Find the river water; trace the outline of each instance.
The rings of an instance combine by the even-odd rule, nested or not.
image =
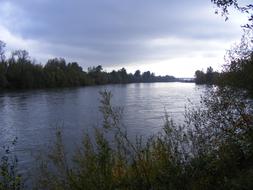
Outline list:
[[[0,142],[2,145],[10,143],[16,136],[19,140],[15,149],[19,158],[19,165],[29,167],[33,161],[33,153],[46,147],[54,140],[55,127],[61,127],[64,132],[64,138],[70,146],[79,143],[84,132],[89,132],[101,123],[101,115],[98,110],[100,97],[99,92],[105,89],[112,92],[113,96],[113,105],[123,107],[123,122],[127,129],[129,137],[139,135],[148,136],[159,132],[163,128],[165,111],[177,122],[181,123],[185,120],[183,116],[185,107],[195,105],[200,102],[200,96],[204,94],[205,86],[199,86],[192,83],[143,83],[120,85],[110,85],[76,88],[41,90],[22,91],[12,92],[0,92]],[[192,105],[188,101],[193,103]]]

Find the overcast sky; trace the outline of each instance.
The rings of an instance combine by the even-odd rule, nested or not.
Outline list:
[[[239,41],[242,31],[240,27],[244,19],[240,14],[232,13],[229,20],[225,22],[221,16],[214,14],[216,7],[208,0],[90,0],[0,0],[0,39],[7,44],[7,52],[17,49],[25,49],[29,51],[31,57],[36,59],[38,63],[44,64],[49,58],[62,57],[69,61],[77,61],[85,70],[89,66],[101,65],[108,71],[125,67],[128,71],[133,72],[137,69],[143,71],[148,70],[163,75],[167,74],[179,77],[193,77],[195,70],[204,69],[209,65],[218,70],[224,62],[223,58],[226,51],[235,41]]]

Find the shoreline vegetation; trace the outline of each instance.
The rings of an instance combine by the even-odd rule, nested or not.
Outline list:
[[[207,84],[212,86],[202,98],[199,107],[186,110],[185,115],[185,121],[182,125],[175,123],[165,112],[165,121],[163,131],[144,140],[141,136],[137,136],[134,142],[130,140],[122,122],[122,108],[111,105],[112,93],[105,91],[100,93],[101,97],[99,109],[103,116],[103,122],[101,126],[95,129],[93,134],[84,134],[82,142],[79,146],[73,148],[75,152],[74,156],[70,158],[64,146],[63,131],[57,130],[54,144],[37,161],[37,168],[34,174],[27,177],[20,174],[18,168],[18,159],[13,148],[17,142],[16,138],[10,146],[4,146],[0,153],[0,190],[21,190],[26,189],[49,190],[73,190],[86,189],[94,190],[98,189],[107,190],[121,189],[130,190],[141,189],[202,190],[216,189],[225,190],[249,190],[253,189],[253,107],[252,103],[253,79],[253,51],[247,51],[247,56],[232,60],[221,73],[214,72],[210,66],[206,72],[196,70],[196,84]],[[62,59],[51,59],[44,67],[31,62],[26,51],[17,51],[7,60],[2,56],[0,77],[2,88],[32,89],[36,87],[43,87],[53,82],[50,87],[66,87],[70,84],[74,86],[90,84],[106,84],[109,80],[113,85],[119,82],[128,83],[129,79],[139,82],[150,82],[154,80],[176,80],[170,76],[164,77],[156,77],[149,72],[141,73],[137,70],[134,75],[128,74],[125,69],[109,73],[103,72],[102,66],[90,68],[84,73],[77,63],[67,63]],[[25,178],[30,178],[32,185],[27,186]]]
[[[103,116],[102,125],[94,129],[94,133],[83,135],[82,141],[78,146],[74,147],[75,153],[70,157],[65,147],[63,135],[64,131],[56,129],[54,143],[48,148],[48,152],[42,153],[37,161],[37,168],[34,175],[28,176],[32,181],[32,188],[39,190],[61,190],[70,189],[75,190],[84,189],[93,190],[100,189],[104,190],[111,189],[134,189],[159,189],[186,190],[190,189],[201,190],[223,189],[228,190],[232,189],[239,190],[244,189],[249,190],[253,188],[253,107],[249,102],[245,93],[231,88],[210,88],[203,97],[199,107],[186,110],[184,123],[179,125],[165,113],[165,120],[163,130],[159,133],[144,139],[140,136],[136,136],[135,141],[131,140],[122,121],[122,108],[113,106],[111,102],[113,95],[107,91],[100,92],[101,99],[99,109]],[[7,147],[0,163],[0,190],[15,190],[28,189],[24,181],[24,176],[20,175],[17,169],[18,161],[11,147]],[[11,146],[16,146],[16,139]]]
[[[165,112],[165,120],[163,130],[159,133],[144,139],[140,136],[136,136],[135,141],[130,140],[122,120],[122,108],[113,106],[111,102],[113,96],[110,92],[104,91],[100,92],[101,97],[99,109],[103,116],[102,125],[94,129],[94,133],[84,135],[82,141],[78,146],[74,147],[75,153],[71,158],[65,148],[62,130],[55,130],[55,141],[46,153],[42,154],[37,161],[37,168],[33,176],[28,176],[33,182],[28,188],[24,179],[28,177],[21,175],[18,170],[18,160],[12,148],[18,141],[5,148],[1,156],[0,169],[0,190],[20,190],[24,189],[51,190],[63,190],[68,189],[75,190],[84,189],[93,190],[100,189],[104,190],[111,189],[130,190],[141,189],[202,190],[216,189],[225,190],[244,190],[253,190],[253,108],[252,101],[249,97],[251,90],[242,86],[237,86],[233,81],[239,80],[242,72],[252,72],[252,55],[243,61],[233,62],[240,68],[247,67],[247,70],[241,69],[223,72],[218,77],[218,83],[210,88],[202,98],[199,107],[186,109],[184,124],[177,124]],[[245,86],[250,86],[251,81],[247,78]],[[208,72],[203,74],[208,75]]]
[[[173,76],[165,75],[167,76],[155,76],[155,74],[149,71],[141,73],[138,69],[134,74],[128,73],[125,68],[123,68],[117,71],[114,70],[110,72],[103,71],[101,64],[95,67],[89,67],[87,71],[83,71],[83,68],[75,62],[67,63],[64,58],[59,58],[49,59],[45,65],[37,64],[31,60],[27,51],[23,50],[18,50],[13,52],[10,58],[6,59],[4,53],[5,43],[0,41],[0,50],[1,54],[0,63],[0,89],[30,89],[53,88],[69,87],[88,86],[94,85],[115,84],[140,83],[157,82],[195,82],[191,79],[176,78]]]
[[[174,122],[166,113],[163,131],[145,140],[137,136],[134,142],[130,141],[122,121],[122,108],[111,105],[112,93],[105,91],[100,93],[101,97],[99,109],[103,116],[103,123],[99,128],[95,128],[94,134],[84,134],[83,141],[78,147],[73,147],[76,151],[75,155],[69,159],[64,144],[63,131],[57,130],[54,145],[37,161],[38,167],[36,173],[28,177],[34,178],[32,189],[41,190],[80,190],[84,189],[91,190],[166,190],[253,190],[253,107],[252,103],[253,91],[253,50],[252,45],[253,33],[253,3],[242,6],[235,0],[211,0],[217,7],[217,13],[221,13],[227,19],[230,6],[242,13],[247,13],[249,17],[248,24],[244,25],[244,29],[249,31],[244,37],[239,45],[230,51],[228,61],[221,73],[213,72],[212,68],[208,68],[207,72],[196,71],[196,84],[216,84],[206,92],[197,108],[186,109],[185,116],[185,121],[182,125]],[[102,66],[92,67],[83,75],[82,70],[76,62],[68,64],[62,59],[52,59],[43,67],[32,63],[26,51],[16,51],[9,59],[5,59],[3,48],[5,44],[0,42],[0,80],[1,88],[26,88],[61,87],[67,85],[77,86],[89,84],[104,84],[109,81],[127,83],[129,75],[136,80],[150,81],[152,76],[150,72],[127,74],[125,69],[112,72],[108,75],[102,71]],[[12,148],[16,143],[16,139],[10,146],[5,146],[1,152],[0,169],[0,190],[19,190],[28,189],[25,184],[24,177],[18,171],[18,160]],[[170,81],[175,79],[169,76]]]
[[[220,72],[221,73],[213,71],[212,67],[208,67],[206,71],[206,72],[198,70],[195,73],[195,83],[198,84],[216,85],[222,87],[229,86],[238,90],[246,90],[249,96],[253,98],[253,52],[249,51],[245,57],[234,60],[233,60],[227,65],[225,65],[224,71]]]

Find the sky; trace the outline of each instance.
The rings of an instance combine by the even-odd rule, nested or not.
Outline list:
[[[145,71],[149,70],[158,75],[172,75],[178,77],[193,77],[196,70],[204,70],[210,66],[219,71],[224,63],[224,56],[226,52],[235,42],[239,41],[242,34],[241,26],[247,19],[240,14],[232,11],[227,22],[225,18],[215,14],[215,6],[208,0],[126,0],[21,0],[0,0],[0,39],[7,44],[6,50],[7,54],[14,50],[21,49],[27,50],[32,58],[38,63],[45,64],[48,59],[56,57],[65,58],[67,62],[77,61],[85,70],[90,66],[102,65],[105,71],[117,70],[123,67],[129,72],[133,72],[138,69]]]

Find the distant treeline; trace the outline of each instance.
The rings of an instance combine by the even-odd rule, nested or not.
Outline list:
[[[243,58],[235,60],[230,63],[231,64],[227,66],[226,71],[221,74],[219,82],[222,85],[227,85],[236,87],[240,89],[244,89],[248,91],[253,98],[253,52],[252,52],[245,58]]]
[[[206,72],[198,70],[195,73],[195,83],[198,84],[213,84],[225,86],[229,86],[247,90],[250,94],[252,97],[253,95],[253,53],[252,53],[247,56],[247,57],[231,61],[231,63],[225,67],[224,71],[220,73],[218,72],[214,72],[212,68],[212,67],[207,68]]]
[[[198,84],[216,84],[218,81],[218,79],[220,75],[220,73],[216,72],[214,72],[212,67],[208,67],[206,72],[198,70],[195,73],[195,83]]]
[[[45,65],[37,64],[29,58],[28,52],[23,50],[19,50],[14,52],[13,52],[10,58],[6,59],[3,53],[1,53],[0,62],[0,89],[23,89],[42,88],[65,87],[83,86],[90,85],[95,85],[124,83],[145,82],[170,82],[177,81],[176,77],[170,76],[155,76],[155,74],[148,71],[142,73],[138,70],[133,74],[127,72],[125,68],[123,68],[117,71],[107,72],[103,71],[101,64],[95,67],[89,67],[87,71],[83,71],[82,67],[77,64],[79,63],[73,62],[67,63],[64,58],[59,58],[49,59]]]

